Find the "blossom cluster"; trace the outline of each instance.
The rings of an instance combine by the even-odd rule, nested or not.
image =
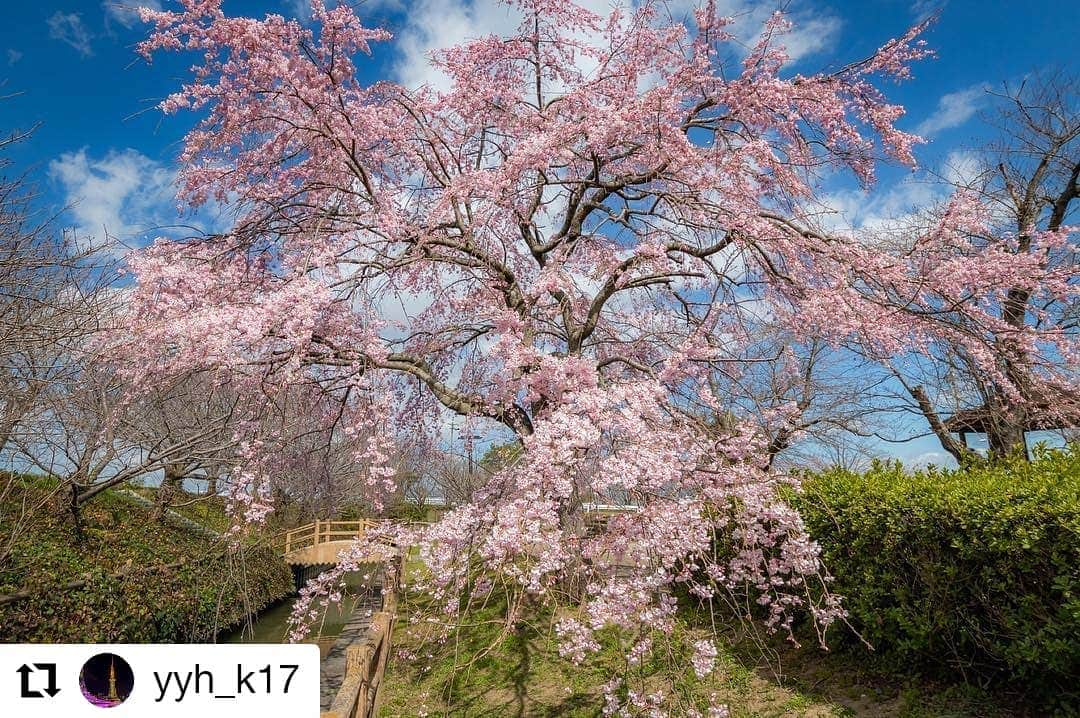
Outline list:
[[[903,109],[886,101],[879,80],[907,78],[911,62],[927,55],[919,26],[838,72],[792,74],[782,43],[789,21],[774,15],[748,50],[737,46],[716,3],[708,0],[684,23],[650,3],[616,3],[603,16],[571,0],[518,0],[506,3],[522,22],[508,37],[482,37],[434,53],[431,60],[451,81],[449,90],[362,82],[364,56],[387,32],[364,27],[351,4],[313,2],[313,22],[228,17],[217,0],[181,0],[179,11],[142,10],[153,29],[141,52],[189,51],[199,58],[189,81],[161,104],[166,113],[192,109],[201,119],[184,141],[181,198],[195,206],[212,198],[233,203],[239,217],[230,232],[187,242],[163,241],[129,259],[137,280],[129,310],[135,338],[125,345],[132,376],[154,378],[194,369],[225,373],[250,395],[307,410],[330,427],[352,427],[374,507],[393,489],[394,428],[428,432],[431,443],[443,442],[446,415],[465,417],[471,428],[512,437],[524,449],[521,460],[495,471],[482,488],[423,531],[394,526],[343,556],[341,565],[306,589],[296,613],[298,636],[314,602],[337,593],[342,574],[389,545],[416,545],[427,570],[415,587],[434,596],[447,626],[498,589],[562,605],[558,632],[565,657],[579,662],[598,649],[597,631],[618,630],[637,637],[632,658],[643,661],[652,635],[670,632],[679,589],[706,600],[737,596],[760,605],[769,629],[792,632],[795,616],[807,612],[822,631],[844,615],[814,542],[780,490],[797,482],[770,471],[762,436],[710,388],[718,371],[748,360],[750,304],[792,336],[864,341],[871,354],[923,349],[948,330],[929,320],[943,305],[990,325],[990,305],[1004,284],[1036,280],[1057,298],[1075,298],[1075,282],[1037,260],[975,246],[983,211],[976,199],[960,196],[912,249],[897,251],[814,230],[806,213],[823,173],[846,169],[867,184],[882,153],[909,164],[918,138],[895,127]],[[254,483],[296,460],[296,449],[253,404],[246,411],[251,454],[237,473],[249,520],[264,516]],[[660,714],[664,697],[610,686],[607,714]],[[1075,337],[1020,333],[1016,345],[1077,360]],[[1003,372],[985,336],[954,334],[986,372]],[[598,533],[586,529],[589,504],[625,505]],[[694,652],[693,669],[707,674],[716,655],[703,643]],[[766,420],[791,427],[786,408]],[[1058,233],[1034,241],[1064,242]]]

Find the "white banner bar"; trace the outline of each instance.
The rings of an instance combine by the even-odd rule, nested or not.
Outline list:
[[[164,718],[175,716],[214,718],[257,716],[261,718],[318,718],[320,711],[320,658],[317,644],[0,644],[0,706],[3,714],[23,718],[77,718],[87,716],[102,718]]]

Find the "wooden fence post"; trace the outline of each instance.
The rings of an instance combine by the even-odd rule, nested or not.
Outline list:
[[[345,674],[347,677],[358,673],[363,674],[367,674],[370,670],[370,664],[372,657],[372,649],[370,645],[366,643],[352,644],[346,648],[346,667]]]

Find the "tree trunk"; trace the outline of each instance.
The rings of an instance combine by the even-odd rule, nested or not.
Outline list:
[[[999,405],[991,413],[987,434],[987,438],[991,459],[1001,459],[1010,455],[1020,447],[1025,447],[1024,455],[1027,459],[1026,444],[1024,426],[1026,417],[1020,412],[1009,412],[1006,407]]]
[[[965,460],[975,455],[963,441],[958,441],[947,429],[935,410],[923,386],[914,387],[907,387],[911,395],[915,400],[934,433],[938,438],[942,446],[959,464],[963,464]]]
[[[164,476],[159,488],[154,506],[151,513],[151,518],[155,521],[161,521],[164,517],[167,510],[172,503],[175,496],[178,492],[184,478],[184,466],[177,464],[166,464],[164,468]]]
[[[568,547],[572,555],[565,569],[565,577],[562,583],[562,589],[571,603],[575,603],[583,599],[587,582],[586,573],[587,569],[582,552],[582,542],[586,534],[584,507],[576,484],[570,498],[559,510],[560,523],[565,535],[570,539]]]
[[[69,511],[72,519],[74,536],[77,543],[81,543],[83,539],[84,535],[82,526],[79,502],[80,488],[78,483],[72,483],[70,492]]]

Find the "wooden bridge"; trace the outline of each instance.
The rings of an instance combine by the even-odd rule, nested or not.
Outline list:
[[[377,520],[363,519],[353,521],[327,520],[314,522],[280,534],[275,541],[275,545],[281,552],[286,562],[294,566],[308,566],[337,564],[338,554],[355,540],[383,522]]]

